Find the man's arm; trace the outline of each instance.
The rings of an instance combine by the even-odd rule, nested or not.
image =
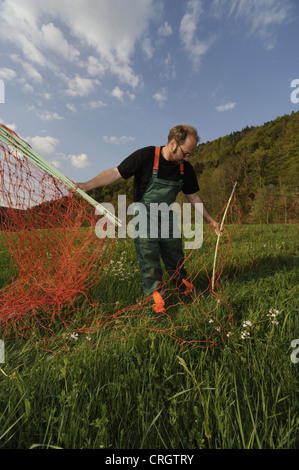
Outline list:
[[[199,193],[194,193],[192,194],[188,194],[186,195],[188,199],[194,208],[196,210],[201,212],[199,213],[202,213],[204,219],[208,222],[211,227],[215,232],[218,236],[221,232],[220,231],[220,224],[212,218],[212,217],[209,213],[203,201],[198,194]],[[195,203],[200,204],[200,207],[196,207]]]
[[[117,181],[122,178],[118,170],[118,168],[113,168],[104,171],[92,179],[84,183],[76,183],[75,186],[75,191],[77,187],[78,188],[85,192],[87,192],[91,190],[102,186],[106,186],[111,184]]]

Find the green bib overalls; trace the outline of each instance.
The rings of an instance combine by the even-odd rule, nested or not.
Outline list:
[[[180,168],[181,174],[181,178],[177,181],[170,181],[158,178],[157,176],[159,165],[160,151],[160,147],[156,147],[155,158],[152,177],[142,198],[139,202],[143,204],[146,208],[147,232],[147,237],[142,237],[138,236],[134,238],[139,264],[143,292],[148,295],[154,292],[162,281],[162,271],[160,255],[168,273],[178,285],[182,283],[183,278],[186,278],[186,271],[182,264],[184,260],[184,254],[182,248],[182,239],[178,235],[178,230],[174,235],[173,224],[173,212],[169,210],[169,224],[166,232],[168,236],[165,237],[165,221],[158,211],[158,217],[153,217],[151,211],[151,204],[155,203],[158,204],[165,203],[169,206],[174,203],[177,195],[182,188],[183,184],[183,163]],[[153,237],[149,229],[154,227],[158,235]]]

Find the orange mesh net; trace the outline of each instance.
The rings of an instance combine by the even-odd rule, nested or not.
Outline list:
[[[153,313],[152,303],[141,294],[137,262],[127,240],[101,239],[96,236],[95,227],[99,217],[85,199],[74,197],[64,185],[36,165],[9,148],[0,142],[0,236],[3,270],[10,268],[10,280],[2,279],[0,298],[0,339],[20,336],[37,344],[39,348],[56,352],[68,352],[72,341],[80,339],[96,345],[110,341],[123,340],[137,333],[150,331],[169,336],[182,344],[191,344],[198,347],[214,347],[228,338],[233,322],[233,310],[229,300],[223,292],[225,283],[241,275],[293,256],[297,249],[298,231],[298,201],[291,197],[249,193],[240,189],[235,192],[226,216],[224,230],[217,253],[216,269],[213,273],[215,248],[217,238],[208,226],[204,233],[203,245],[200,249],[187,251],[184,263],[188,273],[188,281],[194,286],[189,297],[179,294],[167,272],[164,277],[166,320],[162,323]],[[278,246],[273,257],[273,242]],[[221,221],[225,206],[217,218]]]

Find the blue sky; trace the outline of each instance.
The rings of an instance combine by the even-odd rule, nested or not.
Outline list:
[[[118,165],[121,160],[138,148],[150,145],[164,145],[171,126],[183,123],[197,127],[202,142],[212,140],[251,125],[260,125],[279,116],[299,110],[299,103],[291,101],[292,81],[299,78],[298,47],[299,0],[51,0],[44,2],[37,0],[0,0],[0,77],[5,89],[5,102],[0,104],[0,121],[10,127],[31,144],[33,148],[75,182],[84,182],[104,170]]]

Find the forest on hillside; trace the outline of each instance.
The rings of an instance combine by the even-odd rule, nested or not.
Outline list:
[[[227,203],[235,183],[237,183],[237,189],[234,195],[235,204],[242,215],[243,221],[251,222],[272,223],[277,219],[277,215],[285,222],[299,221],[299,111],[277,118],[260,126],[248,127],[212,141],[199,144],[194,154],[190,160],[196,173],[200,189],[199,193],[213,217],[219,215]],[[16,228],[22,218],[26,226],[26,219],[35,220],[35,226],[44,227],[47,217],[42,216],[60,207],[62,218],[67,202],[64,198],[57,201],[49,201],[20,213],[12,208],[0,208],[0,228],[5,229],[8,223],[11,229]],[[133,202],[133,177],[128,180],[121,180],[109,186],[95,189],[88,193],[99,203],[111,203],[117,209],[118,195],[126,195],[127,206]],[[188,201],[182,192],[176,200],[181,204]],[[61,217],[56,224],[61,225]],[[77,218],[74,212],[72,218]],[[89,211],[93,211],[92,205]]]
[[[279,117],[260,126],[245,127],[241,130],[209,142],[200,143],[190,161],[194,168],[198,179],[200,190],[200,195],[213,215],[216,216],[226,204],[235,183],[237,182],[238,194],[239,199],[242,193],[251,194],[251,203],[243,203],[242,210],[248,213],[257,210],[253,204],[260,204],[261,198],[284,201],[284,204],[298,207],[299,195],[299,112],[292,112],[292,114]],[[119,194],[126,194],[128,205],[133,201],[133,178],[126,181],[120,181],[108,187],[99,188],[90,192],[91,196],[100,202],[108,202],[116,204]],[[177,200],[180,204],[186,201],[185,197],[181,192]]]

